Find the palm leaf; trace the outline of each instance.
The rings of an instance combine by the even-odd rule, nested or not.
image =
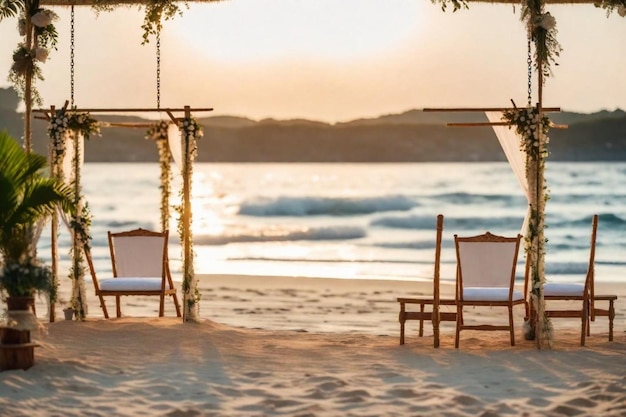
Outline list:
[[[23,1],[19,0],[0,0],[0,21],[5,18],[13,17],[18,15],[24,10],[25,6]]]

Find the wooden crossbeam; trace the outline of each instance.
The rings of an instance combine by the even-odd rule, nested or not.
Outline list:
[[[459,122],[457,123],[447,123],[446,126],[453,127],[470,127],[491,126],[510,126],[510,124],[506,122],[467,122],[465,123]],[[549,127],[560,129],[567,129],[569,125],[557,124],[553,124]]]
[[[84,108],[80,108],[72,109],[72,111],[78,112],[101,113],[117,113],[124,112],[122,113],[140,112],[144,113],[151,112],[182,112],[186,111],[199,112],[204,112],[213,111],[213,108],[196,108],[187,107],[183,108]],[[38,113],[48,113],[51,111],[48,109],[34,109],[33,112]]]
[[[500,112],[517,109],[517,107],[487,107],[483,108],[425,108],[421,111],[428,112],[496,112],[500,111]],[[558,107],[542,107],[542,112],[559,112],[562,110]]]
[[[193,108],[189,106],[186,106],[182,108],[81,108],[75,108],[70,111],[74,112],[97,113],[130,113],[137,112],[141,113],[158,112],[165,112],[175,124],[179,119],[175,117],[174,112],[184,112],[185,117],[190,117],[192,112],[206,112],[213,111],[213,108]],[[55,111],[55,107],[51,105],[51,109],[32,109],[33,113],[43,113],[44,117],[39,117],[35,116],[35,119],[43,119],[50,120],[51,114]],[[135,123],[135,126],[128,123],[116,123],[117,127],[144,127],[151,125],[139,124]],[[69,103],[67,100],[62,108],[66,109]],[[109,125],[113,125],[111,122]]]
[[[513,100],[511,100],[513,107],[495,107],[473,108],[424,108],[423,112],[501,112],[520,109],[515,104]],[[446,126],[453,127],[470,127],[493,126],[510,126],[510,124],[505,122],[458,122],[456,123],[447,123]],[[558,107],[545,107],[540,110],[545,113],[550,112],[559,112],[562,110]],[[568,125],[553,124],[550,128],[567,129]]]
[[[39,4],[42,6],[44,5],[51,6],[62,6],[69,7],[73,5],[78,6],[111,6],[109,7],[123,6],[127,7],[130,6],[139,5],[139,6],[153,3],[152,0],[100,0],[40,0]],[[174,0],[173,3],[179,3],[182,5],[190,2],[195,3],[212,3],[224,0]]]

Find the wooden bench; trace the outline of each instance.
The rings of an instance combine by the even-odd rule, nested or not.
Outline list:
[[[399,321],[400,323],[400,344],[405,344],[405,323],[409,320],[419,320],[419,337],[423,337],[424,331],[424,321],[432,321],[434,337],[435,337],[434,346],[439,348],[439,323],[442,321],[456,321],[456,307],[454,312],[440,312],[438,307],[442,305],[452,306],[456,306],[455,299],[441,299],[435,300],[434,297],[426,298],[396,298],[400,305]],[[412,304],[419,305],[419,311],[407,311],[407,304]],[[433,306],[431,311],[425,311],[428,304]],[[438,315],[434,312],[439,312]]]

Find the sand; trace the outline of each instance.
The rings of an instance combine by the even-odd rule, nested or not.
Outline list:
[[[33,335],[41,346],[36,349],[35,365],[27,371],[20,370],[0,372],[0,417],[41,416],[401,416],[626,416],[626,287],[622,284],[598,284],[597,292],[618,294],[614,341],[609,343],[607,318],[594,321],[586,347],[579,346],[579,321],[575,319],[554,319],[554,343],[552,349],[536,350],[534,342],[523,340],[523,307],[516,307],[517,346],[510,346],[507,332],[462,332],[460,349],[455,349],[453,323],[443,323],[440,349],[433,348],[432,330],[428,322],[424,337],[417,336],[417,322],[407,322],[407,344],[399,346],[398,298],[431,293],[430,284],[419,282],[336,280],[332,279],[236,276],[201,276],[201,322],[185,323],[175,318],[171,302],[166,301],[166,318],[157,318],[158,299],[146,297],[126,297],[123,303],[124,318],[105,320],[90,289],[90,316],[86,322],[65,321],[59,305],[57,323],[45,323],[45,330]],[[498,308],[470,309],[470,319],[492,319],[504,312]],[[42,317],[46,306],[38,302],[38,314]],[[450,286],[444,286],[443,293],[451,292]],[[114,311],[112,299],[107,304]]]

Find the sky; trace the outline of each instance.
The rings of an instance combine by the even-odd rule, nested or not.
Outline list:
[[[215,112],[200,115],[234,115],[258,120],[266,118],[285,119],[302,118],[332,123],[429,107],[495,107],[527,104],[527,36],[518,5],[470,4],[469,10],[442,12],[440,7],[427,0],[233,0],[217,3],[190,3],[182,15],[164,23],[161,39],[161,107],[212,107]],[[77,9],[75,27],[75,105],[84,108],[140,108],[157,106],[156,42],[141,46],[143,9],[124,7],[98,14],[86,6]],[[591,112],[626,108],[626,19],[590,5],[548,5],[547,10],[557,18],[558,40],[564,49],[544,87],[544,105],[570,111]],[[70,98],[70,9],[51,7],[61,18],[55,23],[59,33],[59,45],[42,67],[45,80],[37,84],[46,106],[60,106]],[[15,17],[0,21],[0,87],[7,87],[12,52],[20,40]],[[533,71],[533,104],[536,100],[537,78]]]

